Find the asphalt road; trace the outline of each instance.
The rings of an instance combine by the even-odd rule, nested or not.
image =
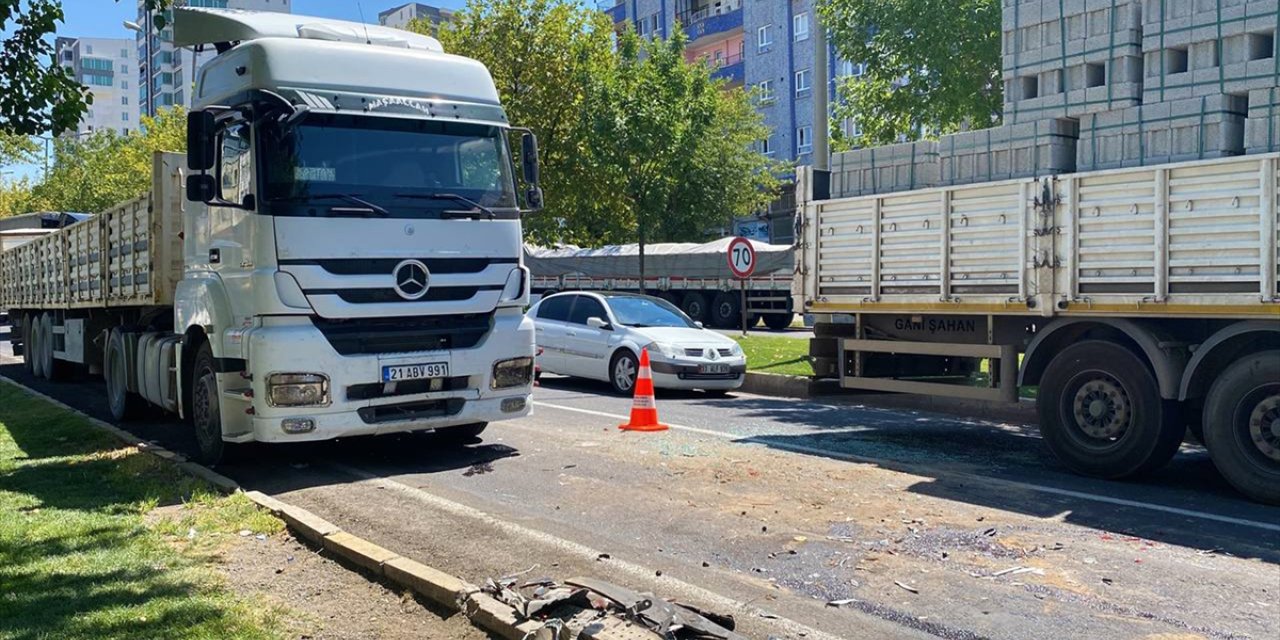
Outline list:
[[[826,402],[801,402],[741,394],[726,398],[659,393],[659,411],[672,430],[656,434],[620,433],[629,404],[600,386],[548,377],[536,394],[535,416],[491,426],[481,439],[462,449],[443,449],[429,436],[368,438],[301,446],[253,448],[239,462],[219,468],[244,485],[296,503],[400,553],[474,581],[520,571],[563,578],[586,574],[735,615],[747,636],[790,638],[1275,638],[1280,632],[1280,509],[1248,503],[1220,480],[1204,451],[1188,447],[1169,467],[1143,482],[1112,483],[1069,476],[1045,454],[1034,427]],[[101,382],[51,384],[31,380],[12,360],[0,355],[0,372],[100,418],[106,413]],[[158,415],[125,427],[180,451],[193,449],[188,428]]]

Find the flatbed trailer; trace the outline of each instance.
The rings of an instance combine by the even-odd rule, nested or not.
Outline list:
[[[837,377],[844,388],[1016,402],[1021,388],[1036,387],[1041,432],[1063,464],[1079,473],[1115,479],[1148,472],[1170,460],[1188,429],[1207,446],[1217,466],[1233,485],[1256,500],[1280,504],[1280,261],[1277,257],[1280,154],[1260,155],[926,189],[861,197],[814,199],[814,172],[806,166],[798,170],[802,238],[797,246],[796,312],[816,314],[811,354],[818,374]]]

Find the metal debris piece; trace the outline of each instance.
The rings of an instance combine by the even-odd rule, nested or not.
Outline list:
[[[895,581],[895,585],[914,594],[918,594],[919,593],[918,589],[899,581]]]
[[[846,605],[851,604],[858,601],[855,599],[850,598],[846,599],[832,600],[826,603],[826,606],[834,607],[838,608]]]

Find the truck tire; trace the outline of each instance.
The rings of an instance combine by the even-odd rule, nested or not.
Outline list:
[[[766,326],[770,329],[776,331],[782,331],[788,329],[791,325],[795,315],[789,312],[784,313],[771,313],[763,315],[763,319]]]
[[[686,292],[683,296],[680,305],[681,310],[694,321],[706,323],[708,320],[708,306],[706,298],[701,292]]]
[[[54,354],[53,314],[49,313],[43,313],[40,319],[39,330],[41,337],[41,347],[40,356],[44,379],[56,381],[67,379],[71,363],[57,359]]]
[[[198,445],[198,459],[201,463],[212,466],[222,461],[226,448],[222,435],[220,408],[220,395],[217,383],[215,362],[208,342],[203,342],[200,347],[193,364],[191,383],[192,404],[191,413],[192,424]]]
[[[442,444],[449,446],[456,446],[470,443],[477,439],[489,424],[481,422],[445,428],[434,431],[432,435],[434,440]]]
[[[109,333],[103,360],[103,370],[106,386],[109,409],[115,421],[126,421],[137,417],[142,411],[145,403],[140,396],[129,391],[127,381],[129,366],[123,333],[117,328]]]
[[[717,328],[730,329],[739,327],[741,322],[740,296],[740,292],[733,292],[721,291],[715,297],[711,309],[711,325]]]
[[[1216,467],[1232,486],[1253,500],[1272,505],[1280,505],[1280,349],[1248,355],[1228,367],[1217,379],[1209,391],[1203,415],[1205,444]]]
[[[1185,428],[1175,403],[1161,398],[1154,376],[1140,358],[1121,345],[1099,340],[1088,340],[1068,346],[1050,362],[1041,380],[1037,401],[1041,434],[1050,449],[1065,466],[1078,474],[1109,479],[1132,477],[1152,471],[1166,464],[1178,450]]]

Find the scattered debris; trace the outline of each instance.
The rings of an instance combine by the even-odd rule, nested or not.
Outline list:
[[[826,606],[835,607],[837,608],[846,605],[853,603],[858,601],[855,599],[850,598],[846,599],[832,600],[826,603]]]
[[[252,531],[247,529],[243,529],[238,532],[238,536],[244,537],[248,537],[252,535]]]
[[[597,561],[601,561],[610,559],[611,555],[607,553],[601,553],[596,557]]]
[[[899,581],[895,581],[895,585],[914,594],[918,594],[919,590],[911,586]]]
[[[470,477],[491,472],[494,470],[492,464],[488,462],[482,462],[471,465],[462,475],[465,477]]]

